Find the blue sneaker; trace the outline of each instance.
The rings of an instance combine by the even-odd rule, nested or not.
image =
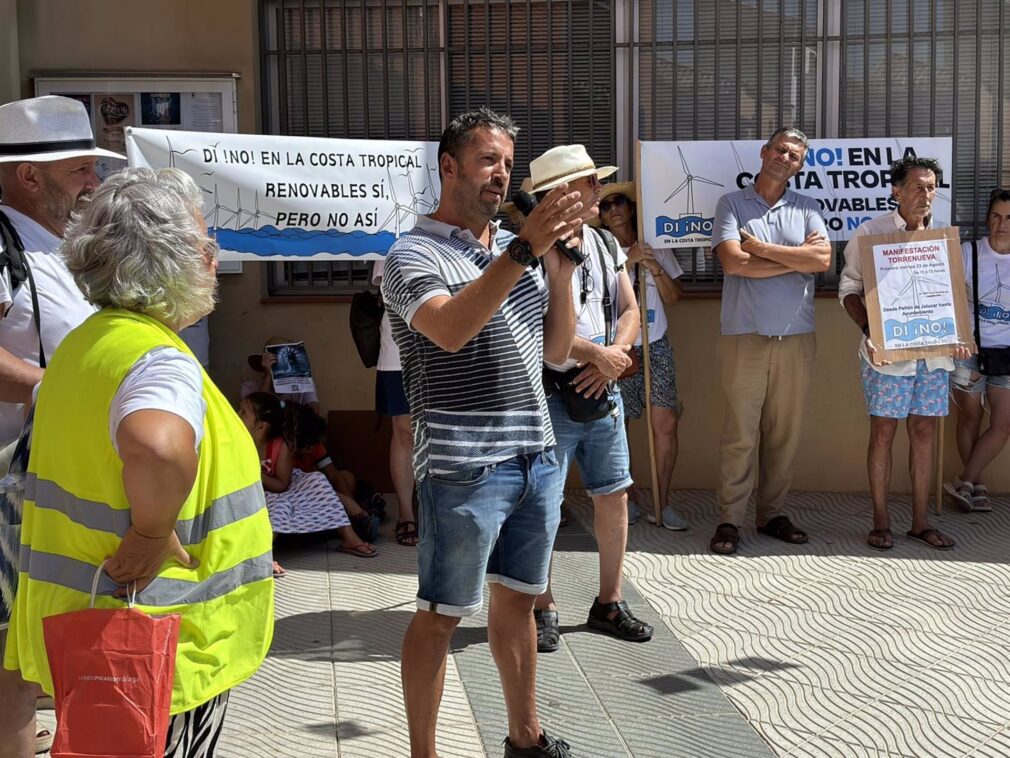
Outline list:
[[[673,509],[672,506],[666,506],[662,512],[662,526],[667,529],[673,531],[685,531],[688,527],[687,519],[679,512]],[[655,518],[650,512],[646,517],[649,522],[655,524]]]
[[[636,524],[640,517],[640,512],[635,502],[629,500],[627,505],[628,523],[630,525]]]

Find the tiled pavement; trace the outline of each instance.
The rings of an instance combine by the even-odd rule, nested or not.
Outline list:
[[[628,600],[658,627],[654,642],[630,646],[587,631],[582,622],[596,582],[593,541],[578,524],[591,525],[591,509],[584,497],[569,498],[573,524],[560,534],[554,572],[565,642],[560,652],[539,659],[539,697],[545,723],[571,742],[578,756],[841,756],[1010,756],[1010,597],[1010,501],[997,500],[993,514],[945,513],[936,523],[959,541],[957,550],[943,554],[897,536],[895,550],[880,554],[864,546],[869,517],[865,496],[796,494],[791,515],[813,536],[806,546],[788,546],[745,530],[740,553],[732,558],[709,555],[706,548],[715,520],[711,492],[677,492],[677,500],[693,524],[687,533],[671,533],[641,522],[631,528],[626,568]],[[364,560],[326,550],[324,544],[282,548],[278,554],[290,573],[278,584],[276,641],[262,672],[233,694],[222,756],[404,756],[408,754],[398,677],[400,638],[413,610],[413,552],[385,540],[378,559]],[[465,622],[454,638],[440,720],[439,745],[442,757],[500,755],[505,719],[481,615]],[[907,530],[907,501],[898,497],[894,504],[896,536]]]

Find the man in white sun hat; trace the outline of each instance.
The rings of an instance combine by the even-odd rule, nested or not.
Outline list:
[[[579,234],[584,261],[571,279],[577,321],[576,334],[568,360],[561,363],[545,362],[544,383],[557,444],[556,453],[564,478],[573,459],[578,463],[583,483],[593,502],[595,531],[599,550],[600,586],[588,613],[587,625],[626,641],[645,642],[653,636],[653,627],[635,617],[622,597],[622,574],[627,538],[627,489],[632,483],[621,396],[616,381],[632,364],[629,354],[640,330],[640,318],[630,280],[624,266],[626,255],[610,232],[585,225]],[[529,185],[537,197],[566,181],[570,190],[579,192],[585,208],[597,209],[602,189],[601,180],[617,171],[615,166],[597,167],[583,145],[555,146],[531,162]],[[560,640],[559,616],[550,585],[535,603],[539,652],[557,651]]]
[[[96,147],[89,116],[83,104],[69,97],[49,96],[17,101],[0,106],[0,247],[21,247],[32,278],[19,285],[6,266],[0,276],[0,449],[0,476],[7,471],[12,450],[25,420],[24,404],[30,402],[34,386],[41,380],[45,360],[68,333],[86,319],[95,309],[83,297],[57,250],[71,214],[83,204],[100,182],[95,170],[98,157],[126,158]],[[0,669],[0,758],[21,758],[46,748],[52,737],[35,731],[35,689],[22,681],[19,673]],[[0,507],[0,652],[4,645],[16,574],[10,545],[17,545],[18,518],[15,510]]]

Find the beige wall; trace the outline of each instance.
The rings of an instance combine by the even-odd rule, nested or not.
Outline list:
[[[28,71],[44,69],[168,72],[207,71],[239,73],[239,125],[242,132],[256,132],[259,118],[257,3],[253,0],[21,0],[16,4],[22,94],[31,95]],[[264,267],[247,263],[245,275],[222,277],[221,302],[211,322],[213,374],[226,393],[235,398],[249,352],[258,352],[265,338],[277,334],[306,340],[324,408],[338,411],[372,408],[374,374],[361,366],[347,332],[347,304],[262,304]],[[858,333],[832,297],[817,301],[818,358],[795,482],[797,490],[865,491],[865,447],[868,425],[859,384],[856,351]],[[671,337],[677,354],[679,391],[687,409],[681,429],[681,453],[675,477],[675,486],[713,488],[718,475],[718,439],[723,415],[716,352],[719,301],[715,299],[688,300],[670,309]],[[906,444],[902,434],[895,448],[894,490],[907,491]],[[992,485],[999,491],[1010,491],[1010,471],[1006,452],[990,468]],[[947,475],[957,472],[952,420],[947,425]],[[639,462],[648,454],[641,424],[633,432],[633,448]],[[0,29],[13,10],[10,0],[0,0]]]
[[[0,104],[18,99],[20,95],[20,74],[17,11],[17,0],[0,0]]]

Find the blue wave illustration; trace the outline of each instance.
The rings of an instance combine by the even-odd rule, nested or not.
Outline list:
[[[256,229],[233,229],[213,228],[209,230],[223,250],[260,255],[284,255],[294,257],[309,257],[321,253],[360,256],[377,253],[386,253],[397,238],[394,233],[387,231],[371,233],[361,231],[319,230],[307,230],[299,228],[288,228],[281,230],[269,225]]]
[[[884,324],[885,339],[909,342],[926,338],[941,339],[956,335],[956,329],[954,320],[950,318],[944,318],[933,320],[922,318],[918,318],[905,322],[887,319]]]

